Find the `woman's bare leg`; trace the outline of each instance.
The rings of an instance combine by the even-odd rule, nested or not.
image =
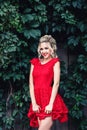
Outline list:
[[[41,119],[40,121],[38,117],[38,123],[40,127]]]
[[[38,130],[50,130],[53,123],[52,118],[53,117],[46,117],[45,119],[41,120],[40,119],[39,126]]]

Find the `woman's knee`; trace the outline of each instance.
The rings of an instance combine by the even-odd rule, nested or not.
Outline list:
[[[49,118],[47,118],[43,120],[42,119],[38,130],[50,130],[51,126],[52,128],[53,123],[52,119],[48,117]]]
[[[50,130],[51,126],[52,128],[52,123],[48,123],[50,124],[45,124],[47,125],[43,124],[40,125],[38,130]]]

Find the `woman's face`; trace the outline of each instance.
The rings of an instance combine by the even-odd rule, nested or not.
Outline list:
[[[41,43],[39,47],[41,49],[39,49],[41,54],[44,59],[48,59],[51,58],[52,50],[52,49],[49,42],[45,42]]]

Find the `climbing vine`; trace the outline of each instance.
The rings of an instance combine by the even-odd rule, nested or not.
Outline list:
[[[15,130],[15,126],[20,123],[21,129],[26,128],[30,128],[29,121],[27,117],[27,113],[29,106],[30,102],[28,82],[29,70],[30,66],[29,61],[32,57],[37,56],[37,50],[36,50],[39,37],[44,34],[50,34],[54,36],[59,44],[61,44],[62,48],[68,48],[68,55],[74,55],[74,59],[68,66],[68,71],[65,66],[61,60],[61,77],[60,88],[63,88],[64,92],[64,98],[67,105],[69,109],[69,117],[75,122],[75,126],[77,130],[87,130],[87,118],[84,113],[84,107],[87,106],[87,77],[86,79],[87,71],[87,14],[87,4],[86,0],[70,0],[55,0],[55,2],[52,0],[48,1],[38,0],[17,0],[12,1],[10,0],[1,0],[0,3],[0,120],[0,130],[4,129],[9,130]]]

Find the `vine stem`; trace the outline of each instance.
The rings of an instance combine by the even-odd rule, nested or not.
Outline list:
[[[9,105],[9,101],[11,97],[13,94],[13,88],[11,82],[9,80],[10,91],[7,98],[6,103],[6,111]]]

